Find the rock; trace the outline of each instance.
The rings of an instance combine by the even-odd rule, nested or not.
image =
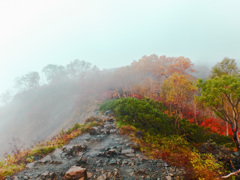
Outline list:
[[[113,123],[115,120],[111,118],[106,121],[109,122]]]
[[[110,134],[112,134],[116,133],[116,129],[111,129],[110,132]]]
[[[87,159],[86,159],[83,157],[80,158],[80,159],[76,161],[76,165],[78,166],[85,165],[87,163]]]
[[[116,165],[117,163],[117,162],[114,158],[110,160],[109,163],[111,165]]]
[[[128,161],[124,159],[122,162],[122,164],[127,164],[128,162]]]
[[[19,180],[17,176],[13,176],[13,178],[11,179],[15,180]]]
[[[23,178],[24,180],[28,180],[30,178],[28,176],[24,176]]]
[[[139,139],[142,139],[144,135],[142,131],[138,131],[135,133],[135,137]]]
[[[29,163],[26,165],[27,166],[25,167],[30,169],[34,167],[36,163],[37,162],[31,162],[33,163]]]
[[[135,175],[134,171],[133,171],[129,173],[130,176],[134,176]]]
[[[107,178],[110,179],[112,176],[112,172],[108,172],[107,174]]]
[[[126,144],[127,147],[130,147],[134,144],[131,142],[127,143]]]
[[[105,124],[104,127],[105,129],[110,130],[115,128],[110,124]]]
[[[142,169],[138,170],[137,174],[140,175],[145,175],[146,174],[146,170]]]
[[[124,149],[123,151],[122,149],[122,154],[130,154],[136,152],[132,149]]]
[[[106,180],[107,178],[108,177],[104,174],[100,176],[96,179],[99,180]]]
[[[132,145],[131,148],[136,151],[139,151],[140,149],[140,145],[137,143],[136,143]]]
[[[131,153],[132,154],[125,154],[125,156],[130,157],[135,157],[135,154]]]
[[[92,127],[92,129],[91,129],[89,134],[92,135],[96,135],[100,134],[99,128],[97,127]]]
[[[101,159],[97,161],[96,162],[96,166],[101,166],[102,164],[102,160]]]
[[[121,159],[117,159],[116,158],[117,164],[121,164]]]
[[[109,155],[113,156],[118,154],[116,149],[111,149],[106,152],[108,155]]]
[[[171,176],[166,176],[166,178],[165,176],[166,180],[171,180],[172,179]]]
[[[49,171],[47,171],[43,173],[40,175],[43,177],[45,177],[49,175]]]
[[[87,172],[87,178],[89,179],[93,177],[93,174],[89,172]]]
[[[110,110],[107,110],[104,114],[106,116],[110,116],[108,115],[112,114],[114,113]]]
[[[49,155],[46,156],[42,159],[37,162],[45,164],[47,163],[50,163],[52,160],[51,156]]]
[[[62,164],[62,162],[60,161],[54,161],[56,160],[52,161],[51,160],[50,164]]]
[[[168,164],[165,162],[163,162],[162,165],[164,167],[168,167]]]
[[[56,148],[52,156],[55,158],[60,159],[62,158],[61,154],[63,153],[62,149],[57,148],[57,150]]]
[[[175,168],[174,170],[171,166],[169,169],[169,172],[174,173],[175,172]]]
[[[118,169],[115,168],[113,173],[114,177],[117,177],[119,174]]]
[[[235,156],[239,156],[239,151],[238,153],[237,151],[232,154]]]
[[[83,168],[79,166],[72,166],[65,174],[65,176],[64,176],[66,180],[80,179],[81,178],[87,179],[87,173],[86,168]]]
[[[40,177],[42,178],[40,179],[54,179],[55,177],[55,173],[53,172],[49,173],[51,172],[47,171],[43,173],[42,173]]]
[[[84,151],[88,148],[87,147],[82,145],[77,145],[75,146],[67,146],[63,148],[63,152],[67,154],[65,155],[72,156],[76,156],[79,152]]]
[[[130,166],[134,166],[135,165],[134,162],[129,162],[128,165]]]

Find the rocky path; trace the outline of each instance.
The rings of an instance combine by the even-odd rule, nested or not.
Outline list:
[[[6,178],[8,180],[12,179],[19,180],[40,180],[45,179],[49,180],[74,179],[95,179],[99,180],[114,179],[124,179],[128,180],[141,179],[165,179],[169,180],[174,179],[179,179],[178,176],[182,172],[174,167],[169,167],[165,162],[160,159],[158,160],[151,160],[146,157],[138,150],[139,146],[135,144],[127,137],[119,134],[119,131],[116,127],[113,119],[107,119],[102,127],[94,127],[91,132],[80,136],[72,140],[71,142],[60,149],[56,149],[54,152],[42,159],[29,164],[28,164],[26,169],[12,177]]]

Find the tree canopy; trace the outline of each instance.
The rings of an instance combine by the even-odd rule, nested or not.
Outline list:
[[[16,79],[16,86],[21,88],[22,89],[27,89],[27,90],[32,88],[37,87],[41,84],[39,84],[40,78],[39,73],[37,72],[30,72]]]
[[[238,124],[240,121],[240,76],[236,75],[233,76],[229,75],[223,75],[220,77],[216,77],[212,79],[210,79],[204,82],[201,80],[198,81],[198,85],[201,89],[201,96],[197,97],[198,100],[203,103],[206,107],[210,107],[215,113],[217,116],[225,121],[230,124],[234,133],[234,139],[236,143],[238,150],[239,148],[239,142],[237,133],[238,129]]]
[[[210,78],[213,78],[219,76],[219,77],[223,75],[235,75],[239,74],[240,70],[238,68],[236,63],[234,59],[224,58],[221,62],[216,64],[212,69],[211,73]]]

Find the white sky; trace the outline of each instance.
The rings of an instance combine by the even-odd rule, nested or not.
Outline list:
[[[85,60],[102,68],[108,68],[121,66],[129,64],[134,60],[137,60],[144,55],[150,55],[154,53],[158,55],[177,56],[183,56],[188,57],[194,62],[208,64],[211,66],[220,61],[225,57],[240,59],[240,1],[238,0],[167,0],[123,0],[119,1],[105,0],[0,0],[0,93],[13,86],[15,78],[24,74],[30,71],[40,71],[46,64],[66,64],[75,59]]]

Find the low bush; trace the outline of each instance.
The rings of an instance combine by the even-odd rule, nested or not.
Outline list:
[[[195,124],[189,123],[189,121],[184,119],[180,120],[179,129],[175,126],[176,117],[167,115],[164,107],[161,102],[154,101],[147,99],[124,98],[107,101],[100,105],[100,110],[103,111],[111,110],[116,116],[117,126],[121,128],[121,133],[131,136],[133,140],[141,146],[141,151],[152,158],[160,158],[166,161],[169,165],[184,168],[185,175],[185,179],[218,179],[225,170],[222,162],[218,162],[214,156],[210,153],[200,153],[197,149],[200,145],[210,140],[217,145],[224,145],[232,147],[234,144],[231,138],[214,133],[211,133],[208,128],[202,127]],[[142,131],[144,136],[142,139],[138,139],[133,135],[138,131]]]
[[[180,124],[179,129],[175,126],[176,117],[172,116],[168,116],[165,112],[166,110],[162,103],[160,102],[147,99],[123,98],[119,99],[115,99],[107,101],[100,105],[99,109],[104,112],[105,111],[110,110],[116,114],[117,124],[121,124],[121,126],[126,125],[130,125],[135,127],[143,131],[149,132],[153,135],[157,135],[159,134],[163,136],[169,136],[178,134],[184,136],[188,142],[195,143],[197,144],[206,142],[210,139],[220,145],[226,145],[233,148],[234,144],[231,138],[226,136],[220,135],[216,133],[211,133],[208,128],[203,127],[192,123],[184,119],[180,120]]]

